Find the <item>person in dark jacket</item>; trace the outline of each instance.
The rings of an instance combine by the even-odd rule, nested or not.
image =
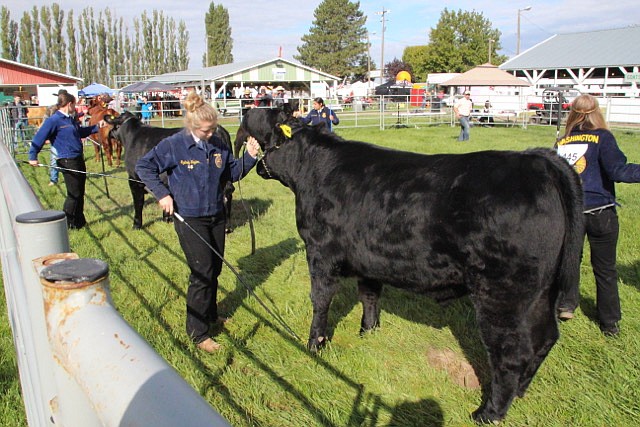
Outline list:
[[[225,183],[239,181],[255,164],[259,146],[254,138],[248,137],[245,154],[241,159],[235,159],[229,147],[214,135],[217,125],[217,114],[215,109],[193,91],[184,100],[185,114],[185,129],[166,138],[140,159],[136,166],[136,172],[158,201],[163,211],[170,215],[177,213],[184,219],[173,222],[190,271],[187,299],[186,332],[199,349],[211,353],[222,347],[208,335],[210,323],[227,321],[219,315],[217,308],[217,295],[218,279],[222,266],[222,260],[213,253],[209,246],[213,247],[220,255],[224,254],[226,217],[223,203]],[[164,184],[160,177],[163,172],[168,173],[168,185]]]
[[[619,332],[618,322],[622,319],[618,289],[616,263],[616,252],[619,230],[619,223],[616,209],[615,182],[636,183],[640,182],[640,165],[627,163],[627,158],[618,146],[615,138],[608,128],[595,97],[585,94],[578,97],[573,101],[567,121],[565,134],[556,144],[558,153],[571,163],[580,176],[583,188],[584,199],[585,231],[591,250],[591,262],[596,282],[596,301],[598,317],[601,331],[608,336],[616,336]],[[572,319],[579,300],[579,289],[577,285],[560,297],[558,317],[562,320]]]
[[[332,125],[338,125],[340,121],[336,114],[329,108],[325,106],[324,101],[321,97],[318,97],[313,100],[312,107],[313,107],[306,117],[301,117],[301,113],[298,111],[294,112],[294,117],[298,117],[305,124],[317,125],[323,123],[326,125],[328,130],[332,131]]]
[[[14,95],[14,102],[8,104],[10,113],[11,121],[15,133],[14,146],[16,149],[19,142],[23,142],[28,147],[28,143],[26,140],[25,130],[28,124],[28,109],[25,102],[22,101],[22,97],[19,95]]]
[[[67,196],[64,203],[63,208],[67,218],[67,226],[72,229],[80,229],[86,225],[86,219],[84,213],[84,200],[86,177],[86,167],[84,156],[82,139],[87,137],[105,125],[103,121],[93,126],[85,127],[81,126],[75,118],[75,97],[66,91],[59,93],[56,105],[56,111],[50,117],[45,120],[33,139],[29,153],[29,163],[34,166],[39,166],[37,158],[38,154],[47,140],[55,147],[57,158],[56,163],[63,175],[67,191]]]

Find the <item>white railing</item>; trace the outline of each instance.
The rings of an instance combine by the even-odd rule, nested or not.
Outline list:
[[[182,426],[230,426],[227,422],[156,353],[122,318],[113,306],[109,297],[106,265],[99,271],[104,273],[93,278],[98,260],[84,261],[69,253],[69,243],[64,212],[44,210],[6,147],[13,142],[7,141],[0,131],[0,190],[4,203],[0,204],[0,253],[8,316],[12,330],[27,421],[30,426],[121,426],[125,425]]]

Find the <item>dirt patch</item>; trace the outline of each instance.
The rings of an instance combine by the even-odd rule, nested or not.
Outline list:
[[[457,385],[470,389],[480,389],[480,382],[472,366],[460,355],[449,349],[438,349],[432,348],[427,351],[428,364],[436,368],[446,371]]]

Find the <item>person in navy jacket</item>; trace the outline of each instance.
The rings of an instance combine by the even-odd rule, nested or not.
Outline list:
[[[616,252],[619,230],[619,225],[616,207],[615,182],[634,183],[640,182],[640,164],[627,163],[627,158],[618,146],[615,138],[608,128],[599,107],[597,99],[585,93],[574,100],[567,121],[565,134],[556,144],[558,153],[569,161],[580,176],[582,184],[584,197],[585,233],[591,249],[591,262],[596,282],[596,301],[598,317],[601,331],[608,336],[616,336],[619,332],[618,322],[621,318],[621,312],[617,281]],[[578,284],[561,297],[558,310],[561,321],[571,319],[578,305],[579,289]]]
[[[67,218],[67,226],[71,229],[80,229],[86,225],[86,219],[84,213],[84,201],[86,177],[86,167],[82,139],[94,133],[98,132],[98,128],[105,125],[103,120],[96,125],[85,127],[81,126],[75,117],[75,97],[67,92],[59,91],[56,105],[57,111],[45,120],[33,139],[29,153],[29,163],[34,166],[39,166],[37,156],[48,139],[56,151],[57,159],[56,163],[63,175],[67,191],[67,196],[64,203],[63,208]]]
[[[294,112],[294,117],[298,117],[305,124],[317,125],[323,123],[326,125],[328,130],[332,131],[332,125],[338,125],[340,121],[336,114],[329,108],[325,106],[324,101],[321,97],[316,97],[312,103],[312,109],[306,117],[301,117],[301,113],[298,111]]]
[[[185,220],[173,222],[190,271],[187,299],[186,332],[198,348],[210,353],[219,349],[220,345],[209,336],[210,323],[227,321],[217,312],[217,295],[218,279],[222,266],[222,260],[213,253],[208,245],[216,249],[219,254],[224,254],[226,217],[223,202],[225,182],[236,182],[246,175],[255,164],[259,146],[255,138],[249,137],[245,153],[241,159],[236,159],[226,144],[214,135],[217,125],[217,114],[215,109],[193,91],[184,100],[185,114],[185,129],[166,138],[139,160],[136,166],[136,172],[158,201],[161,208],[170,215],[177,213]],[[168,185],[164,184],[160,177],[166,171],[168,175]]]

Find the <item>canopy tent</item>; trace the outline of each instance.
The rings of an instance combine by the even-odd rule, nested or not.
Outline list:
[[[78,93],[81,96],[96,96],[103,93],[112,94],[116,91],[104,85],[95,82],[81,89]]]
[[[175,87],[173,86],[156,81],[147,81],[141,82],[134,83],[124,87],[120,91],[125,93],[144,92],[162,92],[175,90]]]
[[[128,85],[120,89],[120,92],[127,93],[132,93],[137,92],[137,88],[143,85],[143,82],[137,82]]]
[[[440,84],[444,86],[531,86],[528,82],[516,77],[509,73],[500,69],[496,66],[489,63],[485,63],[457,76],[445,81]]]

